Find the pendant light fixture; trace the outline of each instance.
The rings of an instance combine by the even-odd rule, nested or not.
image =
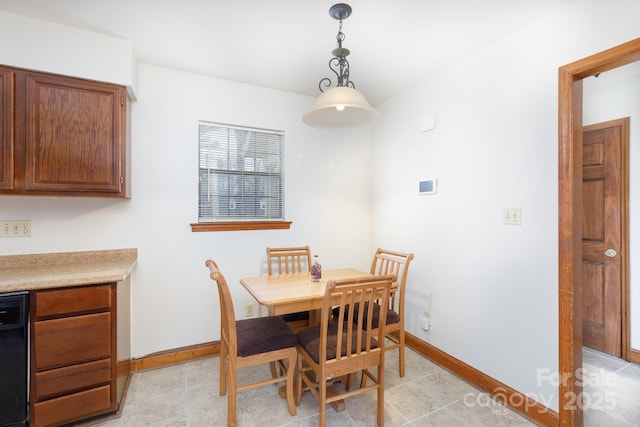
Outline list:
[[[345,36],[342,32],[343,20],[351,15],[352,9],[348,4],[340,3],[332,6],[329,10],[330,16],[339,21],[339,29],[337,35],[337,48],[332,51],[333,58],[329,61],[329,68],[336,76],[336,86],[331,87],[332,83],[331,79],[327,77],[320,80],[319,87],[321,94],[314,104],[312,109],[303,114],[302,119],[307,125],[317,128],[332,128],[366,126],[372,123],[379,118],[379,113],[371,107],[363,95],[355,89],[354,83],[350,80],[348,56],[350,51],[342,46]]]

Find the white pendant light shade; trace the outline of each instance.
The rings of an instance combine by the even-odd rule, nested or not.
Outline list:
[[[360,92],[353,88],[344,86],[338,86],[326,90],[318,97],[311,110],[303,114],[302,119],[304,123],[312,127],[319,128],[354,127],[369,125],[376,121],[379,117],[379,113],[371,107],[365,98]]]

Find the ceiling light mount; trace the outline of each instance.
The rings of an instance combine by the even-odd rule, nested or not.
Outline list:
[[[330,16],[337,20],[341,21],[349,17],[352,13],[352,9],[350,5],[343,3],[339,3],[330,7],[329,12]]]
[[[332,78],[326,77],[321,79],[318,86],[321,93],[311,110],[305,113],[302,118],[307,125],[318,128],[337,127],[350,127],[368,125],[377,119],[379,115],[368,103],[365,97],[355,89],[355,85],[350,79],[349,63],[346,57],[350,54],[350,50],[342,46],[345,36],[342,30],[343,20],[351,15],[352,9],[348,4],[340,3],[330,6],[329,15],[340,22],[336,38],[337,46],[332,52],[333,57],[329,60],[329,68],[336,76],[336,86],[332,87]]]

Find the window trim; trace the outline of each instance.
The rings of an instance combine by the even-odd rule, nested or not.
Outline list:
[[[242,221],[240,222],[214,222],[192,223],[190,224],[192,232],[206,232],[229,231],[254,230],[288,229],[289,229],[293,221]]]

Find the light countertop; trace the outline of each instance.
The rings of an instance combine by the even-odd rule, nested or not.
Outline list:
[[[34,254],[0,256],[0,292],[9,292],[105,283],[121,281],[125,279],[137,262],[137,249],[133,248],[124,249]]]

